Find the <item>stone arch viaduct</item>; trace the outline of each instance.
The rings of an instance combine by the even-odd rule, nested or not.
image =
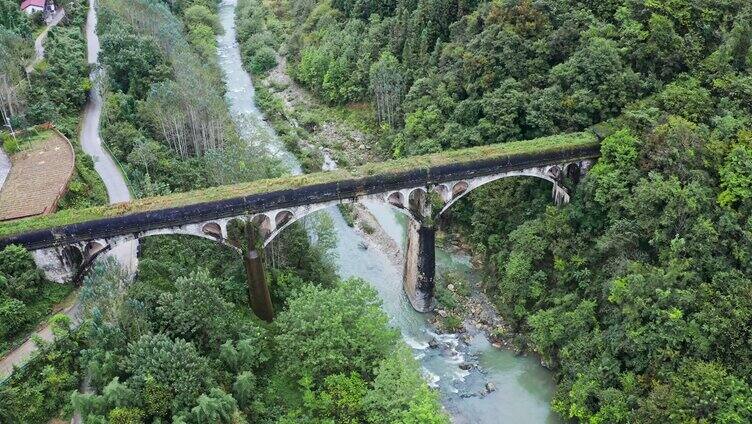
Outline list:
[[[50,280],[61,282],[80,278],[97,255],[121,243],[154,235],[183,234],[207,238],[235,249],[242,254],[246,268],[252,309],[261,319],[270,320],[274,317],[263,266],[263,248],[288,226],[314,212],[334,205],[367,199],[386,203],[410,217],[404,270],[403,287],[415,310],[424,312],[433,309],[435,219],[460,199],[485,184],[507,177],[535,177],[551,182],[553,199],[557,205],[569,202],[571,188],[583,177],[600,154],[599,140],[594,133],[574,133],[538,139],[493,145],[362,166],[353,170],[341,170],[225,186],[89,209],[64,211],[51,215],[0,223],[0,248],[10,244],[21,244],[32,252],[37,263]],[[231,235],[238,224],[245,229],[243,241]]]

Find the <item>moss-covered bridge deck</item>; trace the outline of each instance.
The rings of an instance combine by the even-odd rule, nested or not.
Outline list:
[[[270,179],[142,199],[114,205],[63,211],[51,215],[15,220],[0,224],[0,246],[16,243],[31,249],[63,245],[76,241],[119,236],[154,229],[188,224],[290,207],[347,199],[394,190],[435,184],[564,162],[597,158],[600,153],[599,141],[593,133],[583,132],[471,148],[366,165],[352,169]]]

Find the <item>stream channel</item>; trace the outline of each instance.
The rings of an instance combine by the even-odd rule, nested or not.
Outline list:
[[[532,357],[516,356],[513,352],[493,347],[483,333],[475,334],[467,345],[455,334],[437,334],[428,320],[429,316],[413,310],[402,290],[402,269],[373,243],[366,251],[361,248],[361,243],[369,244],[356,230],[348,226],[337,208],[330,208],[320,212],[329,214],[333,221],[338,239],[336,260],[341,278],[359,277],[371,283],[378,292],[383,302],[383,308],[390,318],[392,325],[400,330],[405,341],[413,349],[423,368],[424,375],[429,384],[440,391],[443,403],[455,423],[560,423],[549,405],[555,387],[552,375]],[[301,168],[295,157],[287,151],[254,102],[254,90],[250,75],[243,69],[234,23],[236,0],[223,0],[219,12],[224,34],[218,37],[219,64],[223,71],[227,88],[226,99],[241,137],[249,142],[263,144],[273,154],[281,159],[292,173],[301,173]],[[405,243],[406,217],[382,203],[364,204],[376,218],[386,233],[402,247]],[[450,254],[437,247],[437,275],[450,270],[463,274],[473,285],[480,278],[466,255]],[[482,396],[487,382],[492,382],[497,390]],[[463,363],[476,364],[469,372],[458,367]],[[439,342],[438,348],[429,348],[429,342],[433,339]]]

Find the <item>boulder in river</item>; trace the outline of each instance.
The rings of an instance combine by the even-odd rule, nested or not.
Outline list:
[[[495,384],[492,382],[487,382],[485,386],[486,392],[489,393],[490,393],[496,390]]]
[[[428,342],[428,346],[433,349],[435,349],[439,347],[439,345],[438,341],[434,338],[433,338]]]
[[[468,363],[461,363],[460,365],[459,363],[459,368],[463,370],[469,370],[472,368],[472,364]]]

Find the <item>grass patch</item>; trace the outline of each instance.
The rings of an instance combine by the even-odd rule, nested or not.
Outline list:
[[[448,315],[442,319],[443,328],[450,333],[455,333],[462,329],[463,325],[462,319],[455,315]]]
[[[362,222],[361,224],[361,228],[366,234],[371,235],[375,233],[375,228],[367,222]]]
[[[45,142],[49,139],[57,135],[51,130],[38,127],[32,127],[27,129],[15,132],[15,138],[7,131],[1,132],[4,148],[9,155],[32,148],[41,143]],[[17,144],[10,149],[5,144],[11,142]]]

